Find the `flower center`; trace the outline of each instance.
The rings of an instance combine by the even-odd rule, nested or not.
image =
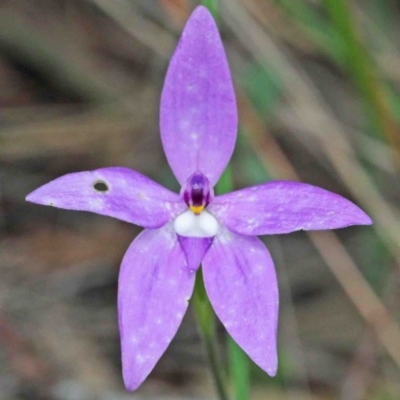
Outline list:
[[[188,237],[212,237],[216,235],[219,229],[219,225],[218,222],[214,216],[205,210],[205,209],[213,198],[213,190],[206,176],[205,176],[200,172],[196,172],[192,175],[191,175],[181,189],[181,196],[189,208],[175,219],[174,224],[175,231],[178,235]]]
[[[218,222],[214,216],[205,210],[199,215],[195,215],[191,210],[186,210],[175,219],[174,224],[174,229],[177,234],[181,236],[188,237],[199,237],[197,238],[213,237],[217,234],[219,230],[219,226]]]
[[[213,191],[207,178],[207,177],[198,171],[191,175],[183,186],[181,192],[183,199],[190,209],[195,215],[198,215],[205,209],[212,199],[213,195]]]

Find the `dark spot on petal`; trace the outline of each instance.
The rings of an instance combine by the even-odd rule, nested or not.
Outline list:
[[[104,181],[100,180],[93,182],[93,187],[96,191],[101,193],[105,193],[109,191],[109,185]]]

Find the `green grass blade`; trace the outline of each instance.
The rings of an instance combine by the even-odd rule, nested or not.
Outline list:
[[[218,23],[219,21],[218,0],[202,0],[202,4],[206,7],[207,7],[210,12],[213,16],[216,22]]]
[[[364,101],[365,107],[373,129],[384,138],[393,143],[395,135],[393,128],[393,119],[389,111],[386,93],[381,83],[377,77],[377,72],[369,55],[362,43],[358,35],[354,20],[351,14],[351,10],[348,4],[345,0],[324,0],[325,7],[329,14],[333,25],[341,39],[343,46],[345,66],[349,72],[353,81],[357,87]]]

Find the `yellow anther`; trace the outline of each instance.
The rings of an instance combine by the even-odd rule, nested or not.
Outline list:
[[[203,211],[204,207],[204,205],[200,205],[202,206],[190,206],[191,211],[196,215],[198,215]]]

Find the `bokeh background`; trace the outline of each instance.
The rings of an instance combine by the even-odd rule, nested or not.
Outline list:
[[[59,210],[25,203],[25,195],[45,182],[69,172],[119,165],[136,169],[172,189],[179,190],[162,151],[158,126],[159,100],[167,65],[185,21],[199,0],[1,0],[0,5],[0,400],[21,400],[215,399],[193,314],[189,311],[177,336],[144,385],[134,394],[126,394],[122,383],[116,311],[116,295],[119,264],[126,248],[140,230],[123,222],[91,214]],[[298,233],[264,238],[274,258],[279,277],[281,302],[279,374],[273,380],[251,365],[252,399],[292,399],[395,400],[400,398],[400,327],[399,323],[400,197],[400,3],[396,0],[222,0],[208,2],[219,7],[216,14],[232,70],[240,116],[240,132],[231,168],[235,189],[273,179],[302,180],[349,197],[375,219],[373,227],[353,227],[333,232]],[[221,353],[228,364],[223,328],[219,326]]]

